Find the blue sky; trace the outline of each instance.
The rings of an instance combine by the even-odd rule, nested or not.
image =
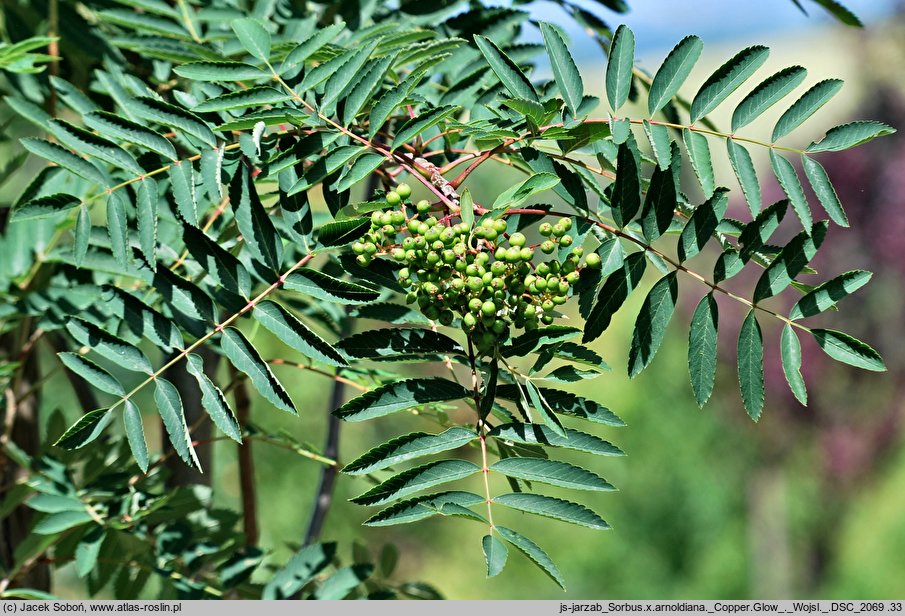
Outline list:
[[[620,23],[625,23],[631,27],[636,36],[638,56],[669,49],[685,35],[693,33],[702,37],[706,42],[715,43],[731,39],[742,45],[779,32],[817,27],[833,23],[833,19],[812,0],[801,0],[810,15],[806,16],[789,0],[630,0],[631,12],[623,15],[613,13],[592,0],[575,0],[579,4],[590,9],[614,27]],[[842,0],[843,4],[857,14],[869,26],[892,13],[897,0]],[[575,56],[580,60],[600,53],[579,28],[570,29]],[[568,22],[560,9],[551,3],[540,2],[531,6],[531,11],[540,19],[554,21],[563,24]]]

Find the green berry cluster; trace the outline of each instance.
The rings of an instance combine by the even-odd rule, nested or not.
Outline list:
[[[405,266],[398,272],[399,283],[407,290],[407,303],[417,303],[424,315],[447,326],[458,321],[481,353],[486,354],[509,337],[513,328],[529,330],[554,322],[553,310],[566,302],[584,267],[600,268],[600,256],[592,252],[582,261],[583,249],[577,245],[563,259],[538,257],[538,252],[551,256],[560,246],[569,247],[574,239],[568,232],[572,226],[571,218],[562,218],[554,224],[542,223],[537,231],[546,239],[536,247],[528,246],[526,236],[519,232],[508,234],[506,220],[485,217],[473,230],[461,221],[454,225],[449,216],[439,220],[431,214],[432,205],[425,200],[410,204],[411,187],[401,184],[384,196],[388,209],[372,212],[370,232],[352,246],[358,263],[367,267],[376,256],[388,256]]]

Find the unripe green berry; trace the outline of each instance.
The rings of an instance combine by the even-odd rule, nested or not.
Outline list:
[[[546,313],[552,312],[554,310],[555,306],[554,302],[549,299],[544,300],[541,306],[542,310]]]
[[[408,199],[411,195],[412,190],[410,186],[405,183],[401,183],[396,186],[395,192],[403,199]]]
[[[491,301],[487,301],[482,303],[481,310],[481,314],[488,316],[495,315],[497,311],[497,306]]]
[[[447,309],[442,311],[439,316],[439,321],[442,325],[447,326],[451,325],[454,319],[454,315],[453,312]]]
[[[480,298],[474,297],[468,301],[468,306],[469,310],[476,313],[480,311],[483,304],[483,302]]]
[[[474,328],[477,323],[477,319],[474,315],[470,313],[466,313],[463,317],[462,321],[464,326],[470,330]]]
[[[552,233],[553,237],[561,237],[565,235],[566,229],[560,224],[562,223],[558,223],[553,226]]]
[[[534,284],[537,290],[542,292],[546,290],[548,285],[547,280],[543,278],[537,278]]]
[[[385,199],[388,204],[392,206],[396,206],[401,203],[402,199],[399,193],[395,191],[390,191],[385,195]]]
[[[363,254],[356,257],[356,262],[361,266],[365,267],[369,265],[371,261],[371,256],[370,258],[367,254]]]
[[[563,229],[567,231],[571,230],[573,223],[571,218],[562,218],[559,224],[562,225]]]
[[[580,278],[580,276],[578,272],[574,271],[567,273],[566,279],[570,284],[574,284],[578,282]]]
[[[551,254],[555,249],[555,245],[551,240],[547,240],[540,244],[540,250],[545,254]]]
[[[490,269],[491,273],[495,275],[495,276],[499,276],[505,273],[507,269],[507,267],[505,263],[501,261],[497,261],[492,264]]]
[[[539,226],[538,231],[540,235],[546,237],[550,236],[553,230],[553,226],[548,222],[544,222]]]
[[[495,231],[499,234],[504,233],[507,228],[507,221],[500,219],[494,221],[493,227]]]
[[[377,246],[373,242],[369,242],[364,245],[364,253],[367,255],[374,255],[378,250]]]
[[[416,205],[416,211],[420,214],[425,214],[431,210],[431,203],[427,200],[420,200]]]
[[[568,300],[569,299],[565,296],[561,295],[556,295],[551,298],[551,301],[556,305],[561,305],[565,304]]]
[[[397,261],[405,261],[405,251],[401,248],[394,248],[392,251],[392,257]]]
[[[352,250],[354,254],[359,255],[364,254],[365,250],[365,245],[360,242],[355,242],[352,246]]]
[[[589,253],[585,259],[585,265],[592,269],[597,269],[601,267],[601,257],[596,253]]]
[[[549,325],[553,323],[554,319],[552,315],[548,315],[546,314],[541,317],[541,320],[544,324]]]
[[[524,246],[526,242],[526,238],[521,232],[517,232],[512,234],[509,238],[509,242],[511,246],[520,247]]]
[[[396,210],[398,211],[392,211],[391,218],[392,219],[391,223],[397,227],[405,223],[406,216],[404,212]]]
[[[521,260],[521,252],[519,248],[513,246],[506,250],[506,261],[510,263],[515,263]]]
[[[542,277],[546,277],[551,271],[550,265],[547,263],[539,263],[536,269],[536,274]]]
[[[570,246],[573,242],[573,237],[569,235],[564,235],[560,240],[560,245],[566,247]]]
[[[534,250],[528,247],[524,247],[520,249],[520,259],[527,262],[532,260],[534,256]]]
[[[481,278],[474,276],[468,277],[467,284],[469,289],[475,292],[479,292],[483,290],[484,284]]]

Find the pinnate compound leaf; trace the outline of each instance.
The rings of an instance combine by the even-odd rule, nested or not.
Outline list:
[[[807,74],[807,70],[799,66],[793,66],[780,71],[765,80],[741,101],[734,111],[732,118],[732,131],[735,132],[752,122],[768,109],[782,99],[803,82]]]
[[[204,361],[201,356],[190,352],[186,358],[186,369],[197,381],[202,394],[202,405],[216,426],[226,435],[235,441],[241,443],[242,439],[240,426],[223,393],[207,376],[204,371]]]
[[[632,73],[634,63],[635,41],[633,32],[626,25],[620,25],[614,33],[608,57],[608,62],[606,72],[606,87],[607,97],[611,107],[614,111],[618,111],[628,99],[631,87]]]
[[[699,37],[691,35],[681,40],[668,55],[658,70],[651,85],[648,97],[648,110],[652,116],[664,107],[675,96],[682,85],[687,79],[703,51],[703,42]]]
[[[679,239],[678,248],[678,257],[681,262],[698,255],[710,239],[723,217],[728,205],[728,190],[720,187],[706,203],[697,206],[683,229]]]
[[[497,426],[487,434],[502,440],[521,444],[540,445],[564,448],[597,455],[612,456],[620,456],[625,455],[619,448],[596,436],[565,427],[565,437],[559,435],[547,426],[536,424],[511,423]]]
[[[179,456],[186,464],[200,469],[200,463],[197,457],[185,419],[183,404],[179,392],[172,383],[158,376],[155,380],[155,392],[154,396],[157,407],[171,444]]]
[[[841,89],[843,82],[837,79],[829,79],[817,83],[800,97],[780,118],[774,128],[771,139],[774,143],[798,127],[822,107]]]
[[[471,396],[471,391],[449,380],[438,378],[413,378],[383,385],[350,400],[332,413],[346,421],[362,421],[388,415],[392,413],[425,404],[463,399]]]
[[[742,50],[713,73],[702,86],[694,98],[692,103],[690,115],[693,124],[715,109],[763,65],[769,54],[769,49],[762,46],[753,46]]]
[[[646,266],[646,260],[643,253],[634,253],[626,257],[622,268],[611,275],[601,287],[596,301],[587,317],[582,342],[587,343],[597,338],[608,328],[612,318],[641,280]]]
[[[696,308],[692,318],[689,335],[688,365],[692,389],[699,407],[703,407],[711,395],[714,385],[717,360],[718,306],[712,292],[703,298]]]
[[[57,354],[62,363],[70,370],[101,391],[117,396],[121,396],[125,394],[125,390],[119,381],[108,372],[96,364],[77,353],[67,352],[62,352]]]
[[[807,405],[807,392],[805,383],[800,371],[802,363],[801,349],[800,342],[791,324],[786,324],[783,329],[781,337],[781,358],[783,371],[788,384],[793,394],[802,405]]]
[[[806,175],[815,194],[826,212],[833,221],[840,226],[849,227],[849,222],[840,200],[823,166],[811,157],[802,154],[802,165]]]
[[[555,80],[572,115],[576,116],[584,94],[584,88],[582,78],[567,46],[559,32],[548,23],[540,22],[540,27],[545,44],[546,50],[549,56]]]
[[[525,555],[533,562],[561,588],[565,590],[565,582],[562,576],[554,562],[549,557],[537,544],[517,532],[505,527],[497,526],[495,529],[505,540],[514,546]]]
[[[275,377],[269,367],[263,360],[257,351],[238,329],[232,328],[225,328],[222,333],[220,344],[226,356],[237,369],[248,375],[252,383],[261,395],[279,409],[297,415],[297,411],[281,383]]]
[[[265,300],[258,303],[254,308],[253,315],[256,320],[288,346],[301,353],[308,358],[333,366],[341,367],[349,365],[341,354],[332,346],[279,304],[270,300]]]
[[[87,346],[97,353],[115,362],[120,366],[132,371],[153,374],[152,364],[141,350],[119,339],[89,322],[76,317],[67,321],[66,328],[73,338],[82,345]]]
[[[364,522],[364,526],[387,526],[414,522],[437,515],[441,515],[441,509],[453,505],[459,508],[455,513],[463,517],[467,507],[486,502],[485,498],[474,493],[459,491],[449,491],[436,494],[425,495],[397,503],[379,512]],[[471,518],[485,523],[484,518],[470,511]]]
[[[97,409],[85,414],[64,432],[53,445],[69,450],[77,449],[95,440],[112,420],[113,416],[112,412],[107,409]]]
[[[11,221],[14,222],[26,220],[31,220],[49,217],[63,212],[67,212],[81,204],[81,200],[74,196],[60,193],[50,195],[37,197],[17,206],[12,210]]]
[[[515,63],[494,43],[490,39],[480,35],[475,35],[473,39],[493,71],[507,90],[516,98],[520,98],[535,102],[540,102],[538,95],[532,84]]]
[[[535,481],[551,485],[579,490],[598,491],[611,491],[615,489],[612,485],[594,473],[590,471],[568,463],[540,458],[520,458],[512,457],[499,460],[490,466],[490,470],[498,472],[507,476],[528,481]]]
[[[142,472],[146,473],[150,464],[148,451],[142,421],[141,414],[137,406],[130,399],[124,401],[123,417],[124,425],[128,443],[133,456]]]
[[[744,321],[740,331],[737,350],[738,364],[738,374],[742,399],[747,413],[754,421],[758,421],[762,412],[764,403],[763,341],[761,329],[755,315],[753,308],[748,314]]]
[[[677,272],[673,271],[655,284],[644,301],[636,321],[629,355],[628,372],[630,378],[634,378],[649,365],[659,348],[665,336],[667,326],[674,312],[678,298]]]
[[[394,476],[350,501],[363,505],[377,505],[401,498],[418,491],[441,484],[462,479],[480,471],[480,467],[471,462],[462,460],[443,460],[412,468]]]
[[[482,546],[487,567],[487,577],[494,577],[501,573],[507,561],[508,555],[508,549],[502,542],[491,535],[485,535],[482,540]]]
[[[815,256],[825,237],[827,229],[827,221],[822,221],[814,225],[811,236],[806,232],[800,233],[787,244],[762,274],[755,288],[754,297],[755,303],[773,296],[784,290]]]
[[[810,153],[827,152],[837,152],[856,147],[879,137],[892,134],[897,131],[887,124],[876,121],[857,121],[834,127],[829,130],[821,141],[813,143],[805,150]]]
[[[833,330],[823,329],[812,329],[811,333],[819,346],[830,357],[840,362],[871,371],[883,372],[887,369],[882,358],[875,350],[865,343],[845,333]]]
[[[441,333],[421,328],[389,328],[362,332],[343,339],[337,343],[337,348],[348,356],[356,359],[399,360],[416,358],[439,354],[463,354],[464,350],[455,340]]]
[[[345,281],[313,269],[300,267],[286,277],[284,284],[285,289],[302,293],[318,299],[343,304],[362,304],[371,302],[377,299],[380,294],[376,291],[356,283]]]
[[[555,519],[598,530],[610,529],[609,525],[593,511],[577,503],[543,495],[531,493],[510,493],[496,496],[492,499],[494,503],[500,504],[521,511]]]
[[[341,471],[347,474],[357,475],[366,474],[417,458],[456,449],[465,445],[477,438],[473,431],[460,427],[453,427],[443,432],[435,435],[420,432],[412,433],[395,438],[372,449],[344,467]]]

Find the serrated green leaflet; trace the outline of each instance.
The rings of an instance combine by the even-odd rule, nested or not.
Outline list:
[[[791,324],[785,324],[781,336],[781,361],[784,374],[790,389],[798,401],[803,405],[807,406],[807,392],[805,383],[800,371],[802,363],[800,342]]]
[[[551,485],[579,490],[598,491],[611,491],[615,489],[612,485],[594,473],[568,463],[538,458],[513,458],[500,459],[490,466],[490,470],[498,472],[507,476],[528,481],[535,481]]]
[[[82,128],[73,125],[66,121],[54,119],[50,123],[52,132],[63,144],[84,155],[92,156],[135,175],[142,175],[144,171],[131,154],[118,145]]]
[[[613,184],[611,200],[611,207],[614,221],[618,226],[623,227],[629,223],[641,207],[641,184],[640,171],[637,148],[633,138],[629,138],[626,142],[620,145],[617,154],[617,171],[616,178]]]
[[[892,134],[897,131],[885,123],[874,121],[857,121],[835,127],[829,130],[821,141],[812,144],[805,150],[810,153],[841,151],[861,145],[879,137]]]
[[[476,494],[460,491],[449,491],[441,493],[422,496],[397,503],[379,512],[364,522],[364,526],[387,526],[414,522],[437,515],[441,515],[441,507],[453,505],[463,508],[485,502],[485,498]],[[473,519],[483,522],[487,521],[472,512]]]
[[[131,400],[127,399],[124,403],[123,408],[123,418],[125,431],[131,452],[141,471],[146,473],[150,464],[147,446],[145,438],[141,414],[138,408]]]
[[[349,365],[340,353],[307,326],[279,304],[270,300],[265,300],[258,303],[254,308],[253,315],[256,320],[288,346],[301,353],[308,358],[333,366],[344,366]]]
[[[695,309],[690,326],[689,337],[688,362],[690,380],[697,404],[702,408],[710,397],[714,386],[717,360],[718,306],[712,292],[703,298]]]
[[[85,414],[64,432],[56,441],[54,445],[70,450],[80,448],[96,439],[112,420],[113,416],[112,412],[106,409],[97,409]]]
[[[485,535],[482,540],[482,547],[484,554],[487,567],[487,577],[494,577],[503,571],[508,557],[508,550],[503,542],[490,535]]]
[[[502,348],[503,356],[510,357],[514,356],[523,357],[537,350],[544,345],[560,342],[573,338],[579,334],[581,330],[572,326],[553,325],[525,332],[516,338],[508,345]]]
[[[540,392],[554,410],[558,413],[584,419],[591,422],[616,427],[623,426],[626,424],[608,408],[592,400],[578,396],[572,393],[548,388],[539,388]],[[497,389],[497,397],[514,401],[520,400],[519,388],[514,384],[500,384]]]
[[[710,239],[720,222],[728,206],[728,190],[724,188],[719,188],[708,201],[696,208],[682,230],[678,245],[678,257],[681,262],[698,255]]]
[[[626,25],[620,25],[614,33],[608,56],[605,81],[607,97],[613,111],[618,111],[626,102],[630,93],[632,77],[632,71],[634,64],[635,40],[633,32]]]
[[[232,21],[230,25],[235,33],[241,45],[254,57],[265,62],[269,60],[271,48],[271,35],[264,27],[262,23],[256,19],[252,18],[244,18]]]
[[[657,163],[657,169],[664,171],[669,167],[673,159],[671,150],[672,140],[669,132],[669,128],[662,124],[655,124],[645,120],[643,124],[644,129]]]
[[[565,429],[559,419],[532,381],[525,379],[524,387],[531,405],[537,412],[546,426],[560,438],[565,438],[566,434]]]
[[[370,60],[366,66],[366,70],[354,86],[345,99],[342,112],[343,124],[347,126],[352,123],[357,115],[376,94],[383,81],[388,70],[395,60],[395,56],[391,55],[382,58]]]
[[[32,199],[23,204],[16,206],[12,211],[11,218],[11,222],[44,218],[68,211],[80,205],[82,200],[71,195],[61,193],[57,193]]]
[[[68,352],[63,352],[57,354],[62,363],[70,370],[84,379],[99,390],[117,396],[121,396],[125,394],[125,390],[118,380],[105,370],[93,362],[76,353]]]
[[[678,298],[678,289],[677,274],[674,270],[656,283],[644,301],[635,324],[629,356],[628,373],[630,378],[634,378],[649,365],[660,346],[665,336],[667,326],[673,315]]]
[[[737,348],[738,374],[741,394],[744,406],[748,414],[754,421],[758,421],[762,412],[764,402],[763,341],[760,326],[756,318],[755,311],[751,309],[745,319],[740,330]]]
[[[138,97],[131,102],[129,107],[135,115],[143,119],[157,122],[163,125],[182,132],[211,147],[216,147],[217,139],[210,127],[198,116],[182,108],[148,97]]]
[[[229,191],[231,205],[234,211],[237,225],[252,256],[273,271],[280,271],[283,251],[282,242],[271,220],[261,202],[249,170],[245,165],[241,165],[230,184]]]
[[[454,114],[459,110],[459,106],[441,106],[425,111],[416,117],[409,120],[398,130],[394,137],[391,151],[399,148],[404,144],[408,143],[427,130],[445,120]]]
[[[837,79],[829,79],[817,83],[800,97],[780,118],[775,126],[772,134],[771,141],[775,142],[792,131],[799,126],[823,106],[841,89],[843,82]]]
[[[345,23],[341,21],[337,23],[317,30],[290,52],[285,59],[281,67],[281,72],[305,62],[308,58],[328,43],[336,39],[345,27]]]
[[[155,380],[155,388],[154,399],[170,442],[181,459],[187,464],[200,469],[200,463],[197,457],[185,419],[182,401],[178,391],[172,383],[158,376]]]
[[[696,123],[706,115],[715,109],[731,94],[756,72],[766,60],[769,54],[769,49],[762,46],[752,46],[741,51],[715,71],[701,87],[692,102],[690,113],[692,124]]]
[[[731,128],[734,133],[755,120],[768,109],[778,102],[803,82],[807,74],[806,70],[799,66],[793,66],[779,71],[759,84],[755,89],[742,100],[733,112]]]
[[[81,344],[87,346],[99,354],[115,362],[120,366],[129,370],[151,374],[153,370],[150,362],[141,350],[119,339],[89,322],[79,318],[73,318],[67,321],[66,328],[75,340]]]
[[[480,35],[475,35],[473,39],[491,68],[505,88],[515,97],[535,102],[540,102],[537,93],[531,83],[514,62],[489,39]]]
[[[641,214],[641,225],[644,236],[649,242],[653,242],[665,233],[669,228],[673,218],[677,200],[675,176],[678,172],[672,168],[662,169],[658,167],[653,170]]]
[[[65,511],[52,514],[44,518],[33,527],[32,532],[41,535],[53,535],[92,522],[94,518],[84,509],[81,511]]]
[[[492,210],[497,211],[512,208],[518,208],[533,196],[542,192],[553,188],[560,184],[560,178],[551,173],[538,173],[532,175],[524,181],[509,188],[498,195],[491,207]]]
[[[349,94],[351,85],[360,77],[363,68],[379,43],[379,39],[357,49],[347,62],[342,65],[326,82],[324,86],[324,97],[321,103],[321,108],[327,113],[331,113],[335,107],[335,103]]]
[[[135,202],[140,251],[145,261],[152,270],[156,270],[156,261],[158,218],[158,203],[159,205],[157,182],[152,178],[145,178],[134,185],[136,197]]]
[[[796,214],[806,231],[810,231],[813,224],[813,220],[807,200],[796,171],[788,160],[771,149],[770,154],[771,165],[776,177],[790,201]]]
[[[611,275],[601,287],[596,300],[587,317],[582,342],[586,343],[596,339],[608,328],[612,318],[639,283],[643,275],[646,265],[646,261],[643,253],[634,253],[626,257],[622,268]]]
[[[313,269],[301,267],[286,277],[284,284],[285,289],[302,293],[318,299],[343,304],[359,304],[366,303],[376,300],[380,294],[376,291],[358,284],[338,279]]]
[[[370,330],[345,338],[337,343],[337,348],[350,357],[356,359],[401,360],[443,354],[464,354],[463,348],[453,339],[443,334],[426,329],[416,328],[387,328],[389,329]]]
[[[540,27],[555,79],[561,93],[572,115],[576,116],[584,94],[584,88],[582,78],[565,42],[559,32],[548,23],[540,22]]]
[[[114,258],[121,267],[127,269],[131,260],[126,209],[126,205],[121,193],[112,193],[108,195],[106,210],[106,225],[112,253]]]
[[[812,329],[811,333],[817,343],[826,354],[835,360],[870,371],[881,372],[886,371],[886,366],[882,358],[873,348],[849,335],[838,331],[826,329]]]
[[[742,261],[746,262],[767,243],[782,221],[788,208],[788,200],[782,200],[771,205],[758,214],[755,220],[746,225],[739,237],[739,244],[741,248],[740,257]]]
[[[57,513],[65,511],[71,511],[84,512],[86,508],[86,504],[76,497],[57,494],[40,493],[27,501],[27,506],[33,510],[45,513]]]
[[[264,105],[273,105],[291,100],[291,96],[268,86],[258,86],[227,93],[207,100],[192,108],[196,112],[214,112],[248,108]]]
[[[30,152],[71,172],[87,180],[103,186],[111,186],[110,177],[91,162],[83,159],[57,144],[43,139],[31,138],[25,138],[20,141],[23,147]]]
[[[197,381],[202,394],[202,405],[216,426],[225,434],[236,442],[242,442],[240,427],[222,392],[207,376],[204,371],[204,360],[197,354],[191,353],[186,356],[186,369]]]
[[[716,187],[711,153],[707,138],[704,134],[685,128],[683,132],[683,140],[694,171],[706,198],[710,198],[713,194]]]
[[[244,265],[234,256],[208,237],[204,232],[186,224],[183,228],[183,240],[189,253],[211,279],[224,288],[247,299],[251,291],[251,277]]]
[[[471,462],[460,460],[442,460],[410,469],[392,477],[350,501],[363,505],[377,505],[401,498],[421,490],[438,485],[462,479],[480,471],[480,467]]]
[[[246,63],[238,62],[222,62],[200,61],[185,64],[175,67],[174,72],[182,77],[195,81],[223,82],[256,80],[270,77],[270,72]]]
[[[491,430],[487,435],[507,441],[524,444],[554,446],[598,455],[613,456],[621,456],[625,454],[617,447],[593,435],[568,428],[565,429],[565,437],[560,436],[547,426],[536,424],[524,424],[512,423],[498,426]]]
[[[517,548],[533,562],[561,588],[565,591],[565,583],[561,574],[555,564],[543,550],[535,543],[517,532],[505,527],[497,526],[496,530],[505,540]]]
[[[106,532],[104,528],[100,526],[94,526],[83,537],[76,547],[75,554],[76,573],[79,577],[83,578],[90,574],[96,567],[101,547],[106,536]]]
[[[787,244],[760,277],[754,292],[754,301],[758,302],[779,293],[792,283],[794,279],[807,265],[815,255],[824,240],[827,229],[827,221],[822,221],[814,225],[811,236],[806,232],[800,233]]]
[[[494,503],[501,504],[517,510],[563,521],[598,530],[610,529],[609,525],[593,511],[577,503],[543,495],[530,493],[510,493],[497,496],[492,499]]]
[[[809,156],[803,154],[801,158],[803,168],[811,186],[820,203],[833,222],[843,227],[849,227],[849,221],[838,196],[823,166],[818,162]]]
[[[800,299],[791,310],[789,318],[793,320],[816,315],[835,306],[837,302],[856,291],[869,282],[872,276],[871,272],[860,270],[854,270],[840,275],[820,285]]]
[[[413,459],[459,448],[475,440],[477,436],[473,431],[460,427],[453,427],[439,434],[434,435],[421,432],[408,434],[395,438],[372,449],[344,467],[341,472],[355,475],[366,474],[392,466]]]
[[[384,385],[351,400],[336,410],[334,414],[346,421],[362,421],[383,416],[420,405],[469,398],[472,392],[454,382],[439,378],[419,378],[400,381]]]
[[[668,55],[658,70],[652,82],[648,96],[648,111],[652,116],[664,107],[675,96],[682,85],[687,79],[703,51],[703,42],[699,37],[691,35],[681,40]]]
[[[164,137],[142,125],[108,112],[98,110],[84,116],[85,124],[102,135],[112,138],[141,146],[159,154],[172,161],[176,161],[178,156],[174,146]]]
[[[239,370],[248,375],[252,383],[262,396],[279,409],[294,414],[298,413],[281,383],[275,377],[269,367],[263,360],[258,352],[236,328],[227,328],[223,330],[220,345],[230,362]]]
[[[757,216],[760,212],[762,200],[761,189],[751,155],[746,148],[730,137],[726,141],[728,154],[731,165],[741,187],[750,211],[753,216]]]
[[[341,220],[322,225],[318,231],[317,236],[317,240],[320,245],[325,247],[346,245],[358,239],[367,232],[370,222],[368,219],[359,219]]]
[[[368,177],[387,160],[383,155],[371,152],[368,152],[358,157],[354,162],[343,174],[337,182],[334,188],[335,192],[342,192],[351,188]]]

